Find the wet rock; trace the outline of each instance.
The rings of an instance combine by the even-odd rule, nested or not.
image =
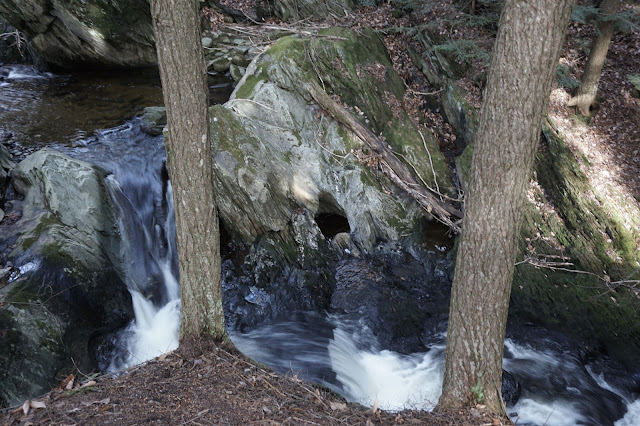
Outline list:
[[[211,47],[213,43],[213,39],[209,37],[203,37],[201,41],[203,47],[205,48],[209,48]]]
[[[40,395],[48,391],[56,385],[56,373],[66,365],[64,345],[62,341],[64,326],[62,321],[41,305],[21,304],[7,304],[0,312],[0,326],[2,341],[0,348],[0,407],[6,407],[20,404],[31,396]]]
[[[5,144],[0,144],[0,204],[4,198],[5,189],[8,182],[11,170],[15,167],[15,163],[12,160],[12,156],[4,145]]]
[[[8,0],[0,3],[0,15],[9,23],[25,34],[31,41],[32,45],[45,62],[60,68],[67,69],[93,67],[136,67],[154,65],[156,61],[154,38],[149,3],[132,0],[120,0],[105,2],[67,2],[43,0]]]
[[[445,330],[449,304],[450,278],[449,274],[440,274],[436,272],[437,267],[452,270],[450,262],[436,254],[424,252],[417,259],[402,250],[399,246],[386,245],[379,247],[378,256],[365,258],[345,258],[337,265],[335,290],[331,300],[331,310],[358,317],[360,323],[372,331],[383,349],[390,349],[403,353],[423,351],[430,342],[423,340],[423,336],[428,338]]]
[[[32,154],[15,167],[12,172],[12,183],[16,191],[24,196],[24,200],[12,200],[13,209],[22,212],[21,218],[10,227],[0,227],[0,239],[16,241],[8,258],[18,267],[2,291],[7,309],[3,310],[3,321],[10,326],[13,348],[22,358],[18,361],[0,350],[0,364],[13,362],[38,373],[38,380],[32,383],[23,376],[18,379],[0,378],[0,387],[5,403],[14,404],[32,396],[35,389],[41,391],[47,388],[55,378],[58,370],[64,368],[64,375],[72,371],[72,358],[82,371],[91,371],[96,365],[89,348],[92,340],[103,334],[125,325],[133,316],[131,299],[123,279],[124,252],[117,217],[104,183],[106,172],[98,167],[68,157],[49,148]],[[50,338],[34,332],[34,324],[43,329]],[[30,350],[38,345],[43,346],[38,350]],[[17,371],[12,367],[12,376]]]
[[[242,67],[232,64],[229,71],[231,76],[235,81],[239,81],[243,77],[246,72],[246,68]]]
[[[282,245],[277,235],[266,235],[253,245],[239,267],[229,260],[223,263],[223,285],[226,320],[230,329],[246,330],[271,321],[290,317],[292,312],[303,311],[323,312],[328,309],[334,286],[334,267],[335,259],[321,232],[313,221],[313,216],[307,210],[300,210],[293,218],[293,237],[296,244]]]
[[[222,56],[207,63],[207,68],[212,70],[216,72],[228,72],[231,64],[231,58],[227,56]]]
[[[506,406],[514,406],[520,397],[521,395],[521,388],[520,384],[514,376],[508,372],[503,370],[502,377],[502,382],[501,391],[503,400]]]
[[[148,134],[152,136],[157,136],[162,134],[163,130],[167,123],[166,111],[165,107],[147,107],[144,109],[144,113],[141,119],[140,124],[141,130]]]

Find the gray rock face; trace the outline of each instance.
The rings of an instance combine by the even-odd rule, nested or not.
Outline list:
[[[83,265],[89,270],[100,270],[108,262],[116,265],[122,263],[118,225],[102,179],[107,175],[105,171],[89,164],[71,158],[50,149],[44,149],[26,158],[12,172],[13,185],[16,190],[25,195],[23,206],[22,231],[12,257],[36,244],[36,250],[42,253],[47,247],[55,246],[57,252]]]
[[[71,358],[85,371],[95,368],[93,345],[99,336],[124,325],[133,317],[131,299],[123,279],[123,250],[117,218],[104,183],[106,171],[49,149],[33,153],[14,168],[11,175],[14,188],[25,196],[23,201],[12,200],[12,211],[22,213],[22,218],[13,225],[0,227],[0,240],[13,242],[9,258],[16,267],[0,294],[6,308],[0,312],[0,329],[7,331],[8,346],[2,345],[0,352],[0,404],[15,404],[49,389],[59,371],[67,375],[72,369]]]
[[[58,370],[65,365],[65,352],[62,340],[64,328],[61,320],[44,307],[25,304],[20,307],[16,304],[11,304],[0,310],[0,328],[3,332],[2,344],[0,348],[0,407],[10,406],[20,404],[27,398],[46,392],[56,385],[55,380]]]
[[[402,110],[394,110],[384,100],[403,97],[404,86],[391,67],[383,45],[374,37],[358,36],[348,31],[339,30],[328,39],[308,42],[294,37],[285,37],[250,65],[231,98],[225,105],[211,107],[211,137],[216,148],[214,171],[220,215],[233,233],[240,235],[245,242],[251,243],[264,234],[275,232],[289,240],[292,213],[298,208],[307,209],[315,216],[326,212],[347,218],[354,243],[367,251],[379,240],[398,240],[417,231],[424,215],[410,199],[357,159],[357,155],[364,152],[361,142],[312,102],[305,88],[305,81],[315,78],[315,71],[306,59],[305,48],[316,57],[315,69],[331,91],[361,112],[361,117],[373,127],[427,179],[433,176],[428,156],[418,132]],[[432,162],[438,173],[446,167],[434,141],[429,139],[424,143],[431,146]],[[451,188],[446,175],[442,178],[441,189]],[[367,44],[367,50],[358,49]]]
[[[148,1],[128,0],[107,1],[109,0],[73,1],[49,0],[6,0],[0,3],[0,15],[9,23],[26,34],[32,42],[33,46],[47,63],[66,69],[81,67],[135,67],[152,65],[156,63],[153,31]]]

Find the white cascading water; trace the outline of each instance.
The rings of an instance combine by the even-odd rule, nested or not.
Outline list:
[[[160,306],[151,299],[143,294],[143,288],[131,278],[132,273],[127,276],[127,284],[131,295],[135,318],[131,323],[121,334],[120,342],[121,346],[118,350],[122,356],[114,357],[108,371],[115,371],[135,365],[176,349],[179,342],[180,306],[180,295],[178,281],[171,269],[171,262],[176,257],[175,248],[175,226],[171,185],[167,183],[166,197],[167,213],[164,225],[143,226],[152,222],[143,218],[139,221],[144,238],[147,243],[146,247],[151,248],[148,254],[156,263],[160,273],[157,281],[162,284],[166,303]],[[159,245],[166,248],[166,252],[159,254],[154,248]],[[141,250],[138,246],[129,250]]]
[[[386,350],[375,352],[357,350],[353,340],[353,334],[336,327],[334,331],[334,338],[329,342],[328,351],[332,367],[346,394],[356,401],[366,406],[373,406],[376,400],[381,408],[395,411],[405,409],[423,409],[430,410],[434,408],[442,391],[443,364],[439,360],[444,354],[444,345],[433,346],[430,352],[407,355],[402,355]]]
[[[106,367],[107,371],[116,371],[148,360],[178,348],[179,339],[180,307],[174,209],[171,184],[163,174],[165,153],[161,138],[154,138],[142,133],[135,120],[119,127],[100,131],[96,136],[76,142],[72,155],[103,167],[112,173],[104,180],[119,217],[123,248],[124,268],[124,279],[131,295],[134,319],[114,340],[115,349],[109,356]]]
[[[317,336],[319,328],[328,324],[317,325],[312,316],[310,325],[279,323],[263,327],[244,334],[231,334],[232,341],[245,354],[282,372],[301,374],[340,393],[349,400],[391,411],[407,409],[433,410],[441,394],[444,363],[444,336],[437,336],[428,352],[405,355],[390,351],[376,349],[377,343],[368,330],[358,333],[358,323],[331,314],[328,323],[334,327],[333,336],[327,339],[326,347]],[[634,394],[635,400],[627,398],[617,399],[627,391],[614,389],[603,380],[599,382],[572,356],[561,351],[537,350],[507,339],[505,346],[507,356],[502,367],[523,383],[522,395],[515,405],[506,409],[516,424],[559,426],[582,424],[591,425],[615,424],[615,426],[640,425],[640,395]],[[335,374],[332,379],[323,369],[321,377],[315,376],[314,368],[304,363],[309,359],[316,365],[327,365]],[[607,413],[607,401],[619,401],[619,406],[628,409],[613,416]],[[287,351],[277,351],[273,348],[285,346]],[[526,388],[530,383],[531,391]]]

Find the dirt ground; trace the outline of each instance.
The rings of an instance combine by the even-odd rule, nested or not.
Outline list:
[[[379,425],[404,424],[453,425],[499,425],[500,421],[484,413],[481,406],[466,412],[446,414],[436,414],[420,411],[387,412],[346,402],[339,396],[323,388],[301,381],[294,375],[279,375],[247,359],[228,343],[218,344],[206,341],[182,342],[179,350],[127,370],[119,375],[113,374],[95,378],[78,376],[73,382],[63,381],[61,387],[20,407],[15,407],[0,415],[0,425],[83,425],[102,424],[135,425],[143,424],[182,425]]]

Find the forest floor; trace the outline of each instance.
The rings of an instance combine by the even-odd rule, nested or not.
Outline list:
[[[0,424],[47,424],[56,425],[87,424],[197,424],[323,425],[360,424],[500,425],[505,419],[492,418],[479,406],[466,411],[439,414],[412,410],[393,413],[344,401],[341,397],[322,387],[302,381],[294,374],[280,375],[246,358],[230,345],[199,341],[182,343],[177,351],[131,368],[124,374],[103,376],[95,378],[78,375],[71,383],[67,380],[58,388],[40,398],[0,413]],[[558,85],[551,94],[549,112],[567,138],[568,146],[590,167],[584,167],[595,188],[614,185],[627,197],[640,199],[640,100],[631,96],[632,87],[626,76],[640,71],[640,34],[636,32],[614,36],[600,84],[601,103],[594,117],[589,122],[566,105],[569,92]],[[451,1],[443,1],[426,15],[394,18],[389,3],[377,8],[365,8],[345,18],[335,19],[329,25],[370,26],[382,30],[394,27],[408,27],[419,22],[441,22],[442,37],[474,40],[489,49],[493,40],[487,31],[472,27],[448,25],[446,20],[437,20],[448,14],[456,14]],[[404,32],[386,31],[385,39],[395,66],[406,81],[409,88],[405,108],[433,127],[443,146],[451,145],[456,138],[450,127],[437,112],[427,111],[422,94],[433,90],[407,57],[406,47],[413,43]],[[593,36],[592,26],[573,23],[570,27],[560,63],[569,65],[569,77],[579,79],[589,48],[584,42]],[[468,92],[468,100],[478,107],[481,102],[480,76],[487,66],[479,59],[471,59],[470,74],[459,82]],[[256,0],[233,1],[233,5],[251,12]]]
[[[487,414],[481,406],[462,412],[438,414],[414,410],[391,413],[353,403],[346,403],[343,398],[325,388],[302,381],[294,374],[285,375],[277,374],[247,358],[229,344],[216,344],[205,341],[182,342],[178,350],[127,370],[124,374],[66,379],[60,387],[43,396],[0,415],[0,425],[78,425],[101,424],[131,425],[146,424],[181,425],[385,425],[399,424],[460,425],[501,425],[500,420]]]

